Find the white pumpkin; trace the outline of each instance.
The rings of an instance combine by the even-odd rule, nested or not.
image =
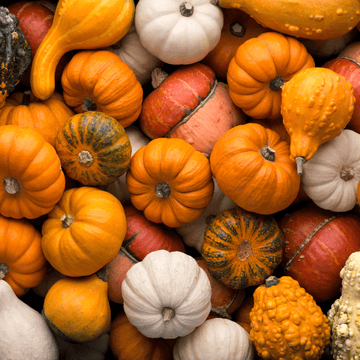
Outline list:
[[[179,338],[176,342],[173,351],[174,360],[249,360],[254,358],[254,349],[249,337],[249,333],[240,325],[234,321],[228,319],[218,318],[213,318],[206,321],[187,336]]]
[[[205,321],[211,310],[211,296],[212,292],[209,279],[204,270],[199,266],[194,258],[182,252],[169,252],[165,250],[158,250],[148,254],[142,261],[134,265],[127,271],[125,279],[122,283],[123,304],[125,313],[130,323],[134,325],[142,334],[149,338],[160,338],[173,339],[190,333]]]
[[[214,49],[220,39],[224,20],[223,12],[219,7],[211,3],[211,0],[139,0],[135,12],[135,26],[141,42],[144,47],[151,53],[166,63],[174,65],[191,64],[202,60],[210,51]]]
[[[360,180],[360,134],[348,129],[344,129],[340,135],[320,146],[312,158],[305,163],[303,167],[302,183],[304,191],[313,201],[318,206],[324,209],[336,212],[343,212],[351,210],[357,202],[357,195],[356,197],[357,186]]]

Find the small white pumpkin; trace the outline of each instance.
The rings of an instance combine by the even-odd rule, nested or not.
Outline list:
[[[249,360],[254,358],[254,349],[249,337],[249,333],[240,325],[232,320],[221,318],[213,318],[206,321],[187,336],[178,339],[175,344],[173,351],[174,360]]]
[[[331,140],[320,146],[312,158],[305,163],[303,169],[302,181],[303,189],[316,205],[324,209],[336,212],[343,212],[351,210],[357,204],[357,195],[356,197],[357,186],[360,180],[360,134],[346,128],[339,136]]]
[[[139,0],[135,12],[135,26],[141,42],[144,47],[151,53],[166,63],[174,65],[191,64],[202,60],[219,42],[224,21],[224,16],[222,10],[217,6],[211,3],[211,0]]]
[[[142,261],[134,265],[127,271],[125,279],[122,283],[123,304],[125,313],[130,323],[134,325],[142,334],[149,338],[160,338],[173,339],[190,333],[205,321],[211,310],[211,298],[212,292],[209,279],[204,270],[199,266],[194,258],[182,252],[169,252],[165,250],[158,250],[148,254]]]

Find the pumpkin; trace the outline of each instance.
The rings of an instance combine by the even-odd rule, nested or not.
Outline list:
[[[296,171],[295,162],[289,158],[290,152],[289,143],[281,140],[279,135],[274,131],[255,123],[247,123],[233,128],[224,133],[215,144],[210,159],[211,171],[216,180],[219,187],[223,193],[240,207],[248,211],[266,215],[275,213],[288,207],[295,199],[299,191],[300,183],[300,178]]]
[[[175,0],[170,2],[166,0],[139,0],[136,6],[134,23],[142,45],[152,54],[156,56],[165,63],[175,65],[196,63],[205,57],[216,45],[220,38],[224,21],[222,12],[218,7],[213,5],[210,1],[191,0],[187,1],[179,0]]]
[[[203,154],[209,156],[216,141],[226,130],[245,122],[245,114],[235,106],[230,97],[227,84],[217,81],[213,70],[204,64],[197,63],[179,68],[169,75],[159,70],[153,72],[153,79],[155,90],[145,97],[139,120],[139,124],[144,133],[151,139],[162,137],[171,138],[180,138],[186,141]]]
[[[0,125],[16,125],[22,127],[31,127],[40,133],[48,143],[55,147],[55,142],[56,136],[67,119],[74,115],[74,113],[64,102],[62,95],[55,91],[47,100],[42,101],[33,96],[30,90],[22,92],[14,92],[6,100],[5,105],[0,111]]]
[[[283,236],[274,217],[270,215],[261,215],[252,213],[237,207],[220,212],[211,222],[210,222],[205,231],[203,244],[201,250],[201,256],[208,268],[211,275],[216,279],[232,289],[242,289],[263,283],[268,276],[272,274],[274,270],[280,263],[282,259],[284,240]]]
[[[355,27],[360,22],[360,5],[358,1],[348,0],[340,0],[332,3],[326,0],[319,0],[314,3],[308,3],[303,1],[281,0],[280,1],[266,0],[259,3],[255,3],[251,0],[213,0],[212,2],[224,8],[234,7],[247,13],[263,26],[270,28],[278,32],[296,37],[300,37],[308,39],[330,39],[340,37]],[[296,10],[296,16],[293,15]]]
[[[251,123],[256,123],[261,125],[266,128],[270,129],[278,133],[281,139],[281,140],[286,141],[290,144],[290,137],[283,123],[282,118],[276,119],[255,119],[251,118],[247,121]]]
[[[112,322],[110,330],[110,348],[116,360],[172,360],[172,349],[167,340],[162,338],[149,338],[140,333],[135,326],[130,323],[124,311],[120,310]]]
[[[88,111],[83,113],[72,116],[65,122],[57,134],[55,147],[61,162],[63,169],[70,178],[80,182],[80,184],[90,186],[103,185],[107,185],[113,182],[126,172],[130,165],[131,153],[131,144],[123,126],[115,119],[102,112]]]
[[[128,271],[122,285],[122,290],[124,301],[123,305],[125,313],[131,323],[145,336],[151,338],[159,338],[174,339],[180,336],[184,336],[192,332],[197,327],[203,323],[209,314],[211,307],[211,285],[205,271],[201,269],[194,258],[182,252],[174,251],[158,250],[148,254],[142,261],[132,266]]]
[[[316,360],[320,359],[330,341],[330,328],[326,317],[311,295],[306,292],[304,288],[300,287],[299,283],[289,276],[283,276],[278,279],[274,275],[266,279],[265,284],[258,286],[255,290],[253,295],[254,299],[254,306],[250,314],[251,323],[250,338],[254,345],[259,356],[265,360],[276,359],[303,359]]]
[[[254,299],[252,295],[251,296],[245,297],[245,298],[240,306],[236,311],[233,316],[233,320],[243,327],[249,334],[251,329],[251,324],[250,313],[254,305]]]
[[[76,113],[91,111],[103,112],[119,121],[122,126],[126,127],[132,124],[138,117],[142,108],[143,90],[133,71],[118,56],[111,52],[106,50],[98,50],[94,51],[80,51],[72,58],[65,68],[62,74],[61,82],[63,89],[63,96],[67,105],[74,109]]]
[[[355,98],[353,94],[353,88],[350,82],[334,71],[323,67],[313,67],[300,72],[291,79],[283,86],[282,93],[281,111],[284,125],[291,138],[290,143],[290,158],[296,161],[297,165],[297,171],[300,176],[303,172],[303,164],[312,157],[320,145],[338,136],[350,121],[354,110]]]
[[[304,45],[296,39],[279,33],[271,32],[265,32],[256,37],[249,39],[239,46],[234,56],[231,60],[228,67],[227,78],[230,96],[234,103],[244,111],[244,113],[253,118],[263,118],[276,119],[281,117],[280,108],[281,110],[282,88],[294,75],[302,70],[315,66],[314,59],[307,51]]]
[[[87,1],[85,7],[83,1],[79,0],[60,0],[57,4],[52,25],[46,34],[37,50],[32,63],[30,79],[31,88],[35,96],[42,100],[46,99],[55,91],[55,74],[56,68],[62,56],[66,53],[72,50],[95,49],[109,46],[120,40],[126,33],[130,27],[134,17],[134,4],[132,0],[114,0],[110,2],[103,0],[91,0]]]
[[[123,207],[118,199],[105,191],[91,187],[83,186],[83,187],[66,190],[60,200],[49,214],[42,227],[42,247],[45,257],[54,268],[63,274],[69,276],[86,276],[95,273],[113,259],[120,249],[121,245],[126,233],[126,219]]]
[[[178,139],[157,138],[152,140],[136,152],[131,159],[130,167],[126,174],[126,184],[130,193],[132,204],[139,210],[143,211],[146,218],[154,223],[162,223],[170,227],[177,227],[195,220],[204,212],[213,195],[214,187],[208,159],[191,145],[184,140]]]
[[[31,288],[38,285],[42,281],[46,274],[47,268],[47,262],[42,251],[41,244],[41,234],[30,222],[25,219],[17,219],[7,218],[0,215],[0,274],[5,281],[9,283],[14,292],[18,297],[23,295]]]
[[[95,340],[105,333],[109,331],[111,320],[111,310],[107,294],[108,287],[104,271],[99,273],[81,277],[66,277],[57,281],[49,290],[45,297],[43,305],[43,314],[50,328],[61,338],[74,342],[81,343]]]
[[[254,359],[254,348],[250,341],[248,333],[237,323],[228,319],[215,318],[213,319],[208,319],[191,333],[186,336],[179,338],[175,344],[173,354],[175,360],[250,360]],[[234,342],[229,340],[234,338]]]
[[[63,194],[65,186],[65,177],[60,165],[60,160],[53,146],[48,143],[36,130],[29,128],[21,128],[16,125],[1,125],[0,130],[0,183],[4,185],[0,188],[0,214],[4,216],[18,219],[24,217],[29,219],[33,219],[46,214],[52,210]]]

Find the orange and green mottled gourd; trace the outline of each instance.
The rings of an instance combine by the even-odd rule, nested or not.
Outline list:
[[[284,276],[278,279],[274,275],[266,279],[265,284],[258,286],[254,292],[254,305],[250,313],[251,324],[250,339],[253,343],[259,356],[265,360],[298,360],[302,359],[311,360],[316,360],[320,359],[330,342],[330,327],[326,317],[311,295],[306,292],[304,288],[301,288],[298,282],[289,276]]]
[[[121,39],[129,29],[132,23],[134,16],[134,4],[133,0],[60,0],[57,5],[52,25],[43,39],[34,57],[31,70],[30,81],[32,91],[37,98],[44,100],[48,98],[53,92],[55,88],[55,73],[57,65],[64,54],[71,50],[84,49],[96,49],[112,45]]]
[[[220,7],[229,8],[231,7],[242,10],[248,14],[263,26],[288,35],[309,39],[328,39],[337,38],[345,34],[354,28],[360,22],[360,2],[357,0],[339,0],[335,1],[321,0],[314,1],[294,0],[264,0],[260,1],[246,0],[212,0],[212,3],[218,4]]]

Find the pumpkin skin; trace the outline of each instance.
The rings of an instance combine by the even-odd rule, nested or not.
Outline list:
[[[62,95],[55,91],[47,100],[43,101],[38,99],[29,91],[22,92],[24,93],[18,92],[12,93],[7,99],[4,106],[0,111],[0,125],[16,125],[22,128],[25,127],[30,127],[39,132],[44,138],[48,142],[55,147],[55,142],[56,136],[67,119],[75,114],[64,102]]]
[[[245,298],[240,306],[236,311],[233,316],[233,320],[243,327],[249,334],[251,329],[251,324],[250,313],[254,305],[254,299],[252,295]]]
[[[131,155],[131,144],[123,126],[115,119],[102,112],[90,111],[81,114],[77,114],[69,118],[64,124],[56,136],[56,143],[55,147],[61,162],[63,169],[70,178],[78,181],[83,185],[91,186],[102,185],[107,185],[113,182],[126,172],[130,165]]]
[[[249,212],[243,209],[237,207],[232,209],[224,210],[211,221],[205,231],[203,244],[201,250],[201,255],[207,266],[211,274],[218,280],[227,286],[234,289],[242,289],[263,283],[268,276],[272,274],[274,270],[280,263],[282,259],[284,239],[275,219],[270,215],[261,215]]]
[[[41,234],[30,222],[25,219],[11,219],[0,215],[0,277],[8,283],[18,297],[22,296],[31,288],[36,286],[42,281],[46,274],[47,270],[47,262],[41,247]]]
[[[126,217],[121,203],[111,194],[99,189],[87,186],[66,190],[60,200],[48,215],[48,219],[42,225],[42,247],[45,257],[54,268],[63,274],[69,276],[85,276],[93,274],[108,263],[119,251],[126,232]]]
[[[300,178],[297,173],[295,162],[289,158],[290,152],[289,143],[281,140],[279,135],[274,131],[255,123],[247,123],[233,128],[224,133],[215,144],[210,159],[211,171],[223,193],[240,207],[248,211],[266,215],[272,214],[287,208],[295,199],[299,191],[300,183]]]
[[[0,181],[3,186],[0,190],[0,214],[4,216],[19,219],[24,217],[29,219],[33,219],[46,214],[53,209],[56,203],[60,200],[65,188],[65,177],[60,165],[60,160],[53,146],[48,143],[36,130],[29,128],[21,128],[15,125],[2,125],[0,129]]]
[[[281,117],[282,87],[297,73],[305,69],[310,68],[315,66],[315,62],[311,55],[307,52],[306,47],[296,39],[279,33],[271,32],[266,32],[254,38],[249,39],[239,46],[228,67],[227,78],[230,96],[234,103],[245,112],[244,113],[253,118],[261,118],[276,119]]]
[[[213,195],[214,187],[208,159],[185,141],[181,139],[175,139],[158,138],[150,141],[147,145],[140,148],[132,157],[130,167],[126,174],[126,184],[130,193],[132,204],[139,210],[143,211],[146,218],[154,223],[162,223],[170,227],[177,227],[195,220],[204,212]]]
[[[95,51],[81,51],[74,55],[65,68],[62,74],[61,81],[64,99],[67,105],[73,108],[76,113],[80,113],[95,110],[93,111],[103,112],[119,121],[122,126],[126,127],[132,124],[138,117],[142,109],[143,91],[142,86],[129,66],[122,61],[120,57],[109,51],[105,50],[97,50]]]
[[[338,295],[341,285],[340,272],[350,254],[360,249],[360,242],[357,235],[360,230],[360,221],[357,215],[349,213],[337,213],[322,209],[311,202],[300,208],[286,214],[278,220],[278,224],[283,234],[285,243],[281,265],[285,275],[290,276],[300,284],[318,303],[327,301]]]

